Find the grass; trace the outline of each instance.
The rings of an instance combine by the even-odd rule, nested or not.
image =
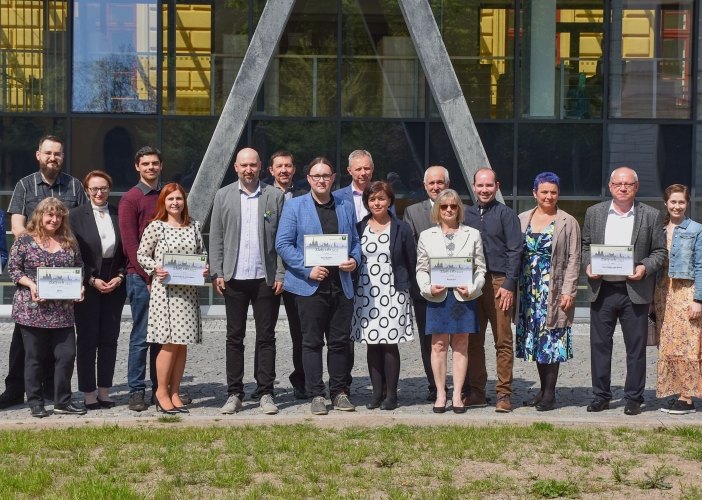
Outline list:
[[[170,418],[159,421],[169,425],[144,424],[140,427],[103,426],[57,429],[0,431],[0,499],[102,499],[138,500],[233,498],[368,498],[407,499],[480,498],[574,498],[593,493],[609,498],[641,496],[643,489],[671,490],[672,498],[702,499],[702,490],[698,483],[702,465],[694,453],[702,447],[702,432],[697,427],[648,430],[560,427],[540,422],[529,426],[496,425],[476,427],[412,427],[404,425],[373,428],[321,428],[310,424],[231,427],[187,427]]]

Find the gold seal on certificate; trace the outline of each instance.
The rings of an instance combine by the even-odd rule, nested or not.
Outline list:
[[[634,274],[634,265],[633,246],[597,245],[591,245],[591,273],[595,275],[606,275],[629,276]]]
[[[36,272],[38,295],[39,299],[48,300],[77,300],[81,299],[82,293],[82,269],[78,267],[37,267]]]
[[[169,273],[162,283],[168,285],[179,285],[204,286],[205,279],[203,275],[207,265],[207,256],[200,254],[193,255],[191,254],[172,254],[166,253],[163,257],[163,269]]]
[[[338,266],[349,259],[348,254],[348,235],[344,234],[318,234],[314,235],[304,235],[304,267],[313,267],[317,266],[332,267]]]
[[[430,258],[430,276],[431,284],[452,288],[460,286],[467,286],[473,284],[473,257],[446,257],[444,258]]]

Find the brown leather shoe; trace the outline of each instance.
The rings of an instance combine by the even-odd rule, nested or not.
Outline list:
[[[470,393],[463,397],[462,400],[465,407],[470,408],[482,408],[487,406],[487,401],[485,397],[474,393]]]
[[[498,412],[507,413],[511,412],[510,395],[498,395],[496,407],[495,411]]]

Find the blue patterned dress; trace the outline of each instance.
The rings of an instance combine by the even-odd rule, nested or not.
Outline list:
[[[520,310],[516,336],[516,357],[529,361],[536,361],[542,364],[549,364],[567,361],[573,357],[571,327],[547,329],[546,324],[551,262],[551,248],[555,224],[555,220],[541,233],[532,233],[531,224],[526,230],[519,284],[520,294]]]

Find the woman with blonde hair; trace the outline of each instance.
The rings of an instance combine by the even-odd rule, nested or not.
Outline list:
[[[83,263],[77,243],[70,230],[68,222],[68,209],[60,200],[50,197],[39,203],[24,231],[15,241],[10,252],[8,272],[13,282],[17,285],[13,299],[12,318],[19,325],[25,350],[25,390],[32,417],[42,418],[50,415],[45,409],[42,387],[44,376],[42,363],[49,348],[55,355],[54,389],[54,414],[84,414],[87,410],[76,407],[71,400],[71,381],[76,353],[74,303],[83,300],[39,300],[36,278],[37,267],[82,267]]]

